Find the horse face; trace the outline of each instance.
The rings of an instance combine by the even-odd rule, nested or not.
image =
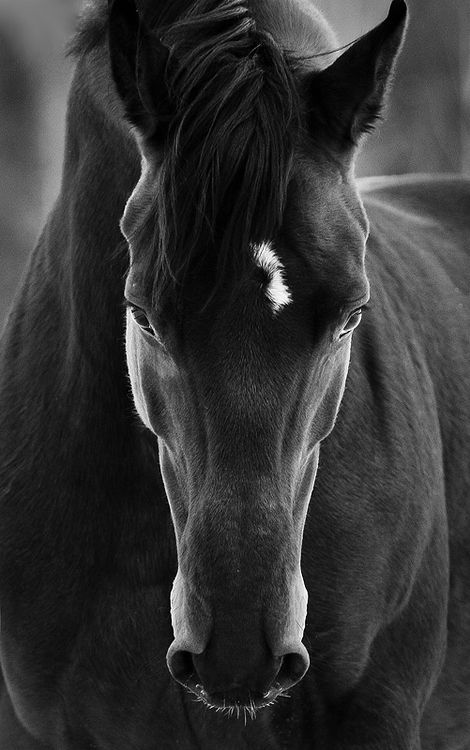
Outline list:
[[[140,228],[150,223],[152,184],[159,167],[145,169],[143,178],[128,205],[122,226],[134,253],[125,292],[130,305],[127,315],[127,356],[135,404],[141,419],[159,438],[161,469],[174,521],[179,567],[172,594],[172,618],[175,640],[167,656],[172,675],[212,705],[267,704],[302,677],[310,663],[302,639],[308,600],[300,569],[303,526],[315,478],[320,442],[332,430],[345,385],[353,332],[369,293],[364,268],[364,251],[367,226],[359,199],[346,177],[327,165],[300,160],[290,188],[283,230],[277,238],[252,247],[252,264],[243,275],[205,304],[211,281],[208,269],[198,269],[187,283],[182,313],[177,317],[170,304],[161,312],[146,299],[141,269],[146,250]]]
[[[210,5],[198,4],[198,15],[180,21],[160,16],[163,30],[170,19],[170,31],[159,33],[141,23],[133,0],[114,0],[111,7],[109,39],[113,77],[127,117],[136,129],[143,156],[143,175],[127,206],[122,227],[131,249],[131,267],[127,283],[127,358],[136,407],[143,421],[159,438],[161,468],[177,535],[178,571],[172,591],[172,618],[175,639],[167,655],[171,674],[207,703],[218,707],[265,706],[302,677],[310,663],[302,639],[308,602],[300,567],[303,526],[316,475],[320,443],[333,427],[345,386],[352,334],[369,294],[363,259],[368,226],[351,176],[356,145],[378,117],[405,27],[406,7],[403,0],[394,0],[387,20],[354,44],[327,69],[300,69],[298,60],[290,61],[270,34],[260,33],[248,7],[228,3],[216,25]],[[148,294],[153,282],[169,270],[167,281],[177,296]],[[234,273],[218,275],[220,257],[230,259]],[[325,36],[322,49],[332,49],[333,41]],[[297,33],[306,25],[299,14]]]

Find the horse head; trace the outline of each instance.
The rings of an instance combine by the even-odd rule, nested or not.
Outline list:
[[[113,76],[128,121],[132,127],[142,155],[142,176],[127,204],[121,227],[130,247],[130,268],[126,283],[128,367],[136,409],[144,424],[158,437],[161,470],[177,536],[178,570],[170,600],[174,638],[167,659],[171,675],[205,702],[216,707],[263,707],[300,680],[309,667],[309,655],[302,641],[307,612],[307,593],[301,573],[302,534],[318,467],[320,444],[333,428],[344,391],[353,334],[370,296],[364,256],[369,227],[354,181],[354,159],[361,140],[379,116],[403,34],[407,8],[402,0],[394,0],[388,18],[327,65],[333,42],[326,25],[312,14],[318,53],[297,55],[285,48],[259,8],[256,13],[237,0],[201,0],[193,5],[160,3],[151,17],[131,0],[115,0],[110,5],[109,38]]]

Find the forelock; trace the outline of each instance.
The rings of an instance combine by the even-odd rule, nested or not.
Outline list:
[[[168,133],[156,196],[155,214],[157,218],[155,230],[156,249],[152,270],[155,280],[155,297],[159,297],[167,287],[176,291],[184,286],[184,278],[193,261],[202,255],[212,253],[217,284],[223,285],[231,275],[241,273],[252,260],[250,245],[276,233],[281,225],[297,134],[299,109],[293,63],[269,35],[258,29],[249,11],[240,0],[198,0],[183,17],[164,31],[161,38],[170,50],[167,74],[170,97],[175,109]]]

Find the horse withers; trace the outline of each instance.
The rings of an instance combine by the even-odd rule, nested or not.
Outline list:
[[[94,0],[73,45],[78,61],[70,98],[62,191],[30,262],[2,339],[0,395],[0,571],[2,696],[0,706],[0,746],[12,750],[310,749],[315,750],[465,750],[470,742],[468,645],[470,613],[469,525],[470,183],[465,179],[410,177],[355,181],[353,166],[359,145],[380,116],[406,25],[406,3],[395,0],[385,21],[338,55],[333,34],[315,6],[300,0],[197,0]]]

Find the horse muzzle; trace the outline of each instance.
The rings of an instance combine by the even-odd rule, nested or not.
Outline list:
[[[181,545],[180,566],[174,582],[171,597],[172,624],[175,639],[167,654],[168,669],[174,678],[210,707],[252,711],[268,705],[302,679],[309,666],[309,656],[302,641],[307,612],[308,596],[298,564],[292,563],[294,544],[285,549],[279,541],[276,526],[270,532],[265,531],[264,550],[262,541],[249,538],[246,550],[240,545],[235,554],[201,541],[201,534],[193,536],[207,555],[208,562],[193,550],[192,558],[188,556],[189,545]],[[210,565],[210,560],[218,560],[217,567]]]
[[[248,644],[236,650],[216,637],[212,637],[203,652],[198,654],[180,647],[175,639],[167,654],[167,664],[172,677],[209,707],[217,709],[231,715],[250,715],[253,719],[257,710],[272,704],[280,696],[286,692],[302,679],[309,666],[309,657],[305,647],[301,642],[280,654],[274,654],[266,644]]]

